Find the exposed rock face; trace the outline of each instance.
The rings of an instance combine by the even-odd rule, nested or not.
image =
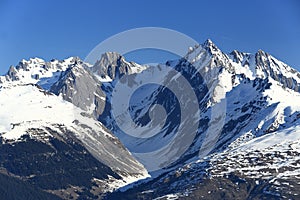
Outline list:
[[[133,62],[127,62],[124,57],[119,54],[115,52],[107,52],[102,55],[100,61],[99,59],[91,69],[93,73],[94,73],[100,77],[100,79],[109,79],[113,80],[125,74],[128,74],[137,73],[143,70],[145,67],[139,65]]]
[[[92,114],[97,118],[98,116],[102,114],[105,104],[106,97],[101,88],[102,83],[87,69],[83,66],[79,64],[74,64],[74,66],[70,67],[64,72],[61,75],[58,81],[50,88],[50,92],[52,92],[57,95],[62,95],[64,99],[70,102],[84,110]]]
[[[13,66],[12,65],[9,69],[8,73],[7,74],[7,79],[9,77],[11,80],[16,81],[14,80],[19,80],[19,77],[17,75],[17,71],[15,67]]]

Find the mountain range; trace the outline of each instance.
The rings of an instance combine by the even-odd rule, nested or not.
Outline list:
[[[185,57],[155,65],[142,65],[128,61],[121,55],[115,52],[105,52],[93,66],[77,57],[73,57],[63,60],[52,60],[48,62],[38,58],[23,60],[15,66],[11,66],[6,74],[0,77],[0,132],[1,136],[0,153],[0,178],[2,182],[0,189],[0,197],[6,199],[36,199],[212,199],[299,199],[300,185],[300,73],[296,70],[260,49],[255,54],[239,52],[235,50],[228,54],[221,51],[210,39],[201,44],[189,48]],[[138,87],[130,98],[116,99],[116,92],[123,94],[118,87],[120,82],[128,88]],[[128,101],[130,123],[124,113],[116,117],[114,110],[116,102],[121,104]],[[158,85],[153,83],[160,78],[159,74],[166,74]],[[155,135],[145,135],[154,130],[159,130]],[[184,87],[183,79],[188,81],[188,88]],[[140,82],[150,83],[143,86]]]

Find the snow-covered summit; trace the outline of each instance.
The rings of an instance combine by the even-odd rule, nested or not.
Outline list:
[[[0,83],[5,84],[3,83],[12,84],[27,84],[31,83],[35,84],[38,83],[42,87],[49,89],[51,85],[57,80],[61,72],[66,71],[70,67],[76,64],[81,64],[87,66],[89,64],[84,63],[77,57],[72,57],[62,60],[53,59],[49,62],[39,58],[31,58],[28,60],[23,59],[15,66],[11,66],[8,71],[4,76],[0,76]]]
[[[222,74],[227,73],[227,76],[235,76],[231,83],[223,83],[228,87],[232,87],[229,85],[237,85],[239,80],[235,78],[243,76],[252,80],[257,78],[266,79],[270,78],[282,84],[283,86],[299,92],[300,82],[300,73],[296,70],[282,62],[263,50],[259,50],[255,53],[246,53],[235,50],[228,54],[223,52],[209,39],[202,44],[191,48],[184,58],[186,65],[192,64],[207,82],[209,86],[211,83],[212,77],[218,77]]]

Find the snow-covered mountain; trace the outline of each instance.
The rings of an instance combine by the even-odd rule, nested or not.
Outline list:
[[[64,198],[75,197],[84,197],[99,198],[103,193],[127,185],[105,197],[109,199],[151,199],[155,198],[210,199],[284,198],[297,199],[299,188],[300,100],[300,73],[262,50],[253,54],[234,51],[228,54],[221,51],[210,39],[201,44],[189,49],[185,57],[155,66],[144,66],[128,61],[117,53],[110,52],[103,54],[93,66],[75,57],[61,61],[55,60],[47,62],[37,58],[27,61],[23,60],[15,67],[11,67],[5,76],[0,77],[0,130],[2,141],[0,149],[3,171],[36,186],[42,184],[39,188]],[[137,88],[130,99],[117,99],[120,103],[129,101],[129,113],[134,125],[130,124],[123,115],[115,116],[113,112],[114,94],[119,81],[131,88],[142,83],[152,83],[159,79],[161,75],[166,75],[159,86],[152,84]],[[159,130],[157,134],[150,137],[133,137],[138,127]],[[182,147],[180,142],[171,142],[177,135],[177,130],[185,130],[186,149]],[[45,178],[58,175],[66,177],[67,181],[56,181],[50,187]],[[191,101],[187,88],[183,86],[182,77],[187,80],[196,98]],[[152,177],[130,185],[126,184],[148,176],[146,168]],[[159,151],[154,154],[148,154],[168,145],[163,154]],[[63,163],[64,167],[47,167],[57,162]],[[196,102],[197,109],[191,109],[190,105]],[[73,175],[78,173],[82,176],[81,181]],[[167,155],[175,155],[166,162]],[[155,113],[166,114],[163,118]],[[177,87],[175,94],[171,87]],[[153,112],[154,105],[159,105]],[[159,112],[162,107],[166,112]],[[191,132],[196,127],[194,136]],[[73,165],[80,166],[75,170]],[[180,153],[172,154],[175,150]],[[77,172],[85,169],[84,173]],[[176,75],[173,70],[181,75]],[[28,156],[32,152],[33,157]]]
[[[87,75],[91,74],[83,69],[88,66],[77,58],[70,58],[63,61],[54,60],[49,63],[39,59],[32,59],[20,62],[17,67],[11,67],[6,75],[1,77],[2,82],[0,86],[0,122],[1,144],[0,148],[1,160],[1,171],[11,177],[16,177],[37,187],[64,198],[76,197],[80,196],[85,197],[99,198],[104,192],[113,190],[117,188],[148,176],[146,169],[140,164],[113,134],[100,122],[96,120],[92,112],[85,107],[90,101],[87,96],[83,96],[85,89],[79,86],[86,86],[92,94],[97,91],[97,85],[85,85],[83,81],[96,80]],[[80,97],[86,99],[80,99],[73,93],[71,85],[81,90]],[[63,85],[61,81],[67,79],[73,83],[67,86]],[[81,103],[76,107],[70,102]],[[96,93],[89,98],[98,97]],[[99,103],[93,99],[93,103]],[[91,79],[82,79],[86,77]]]
[[[180,72],[189,80],[198,98],[201,111],[199,118],[200,124],[196,135],[188,150],[172,165],[159,172],[159,176],[152,181],[147,182],[133,188],[124,193],[120,192],[109,196],[118,198],[127,195],[142,198],[155,198],[167,195],[164,197],[199,198],[209,199],[216,198],[236,198],[240,199],[251,198],[293,198],[297,197],[299,188],[298,181],[298,164],[299,155],[297,147],[299,141],[300,96],[299,91],[300,73],[265,52],[261,50],[254,54],[235,51],[229,54],[224,54],[212,41],[208,40],[203,44],[191,48],[186,56],[179,60],[165,63]],[[211,134],[211,126],[218,128],[216,121],[211,118],[214,106],[219,105],[222,101],[227,103],[221,108],[226,110],[220,113],[218,120],[223,120],[223,125],[217,140],[213,138],[207,142],[207,133]],[[151,144],[150,140],[137,139],[132,144],[132,138],[128,139],[121,132],[116,134],[132,152],[137,152]],[[161,97],[159,93],[165,89],[158,89],[158,91],[147,95],[143,100],[145,105],[157,103]],[[167,134],[173,134],[172,130],[166,134],[160,135],[153,139],[156,146],[164,144],[169,140]],[[204,145],[210,150],[210,154],[203,158],[201,154]],[[179,109],[174,102],[164,106],[171,106],[168,110]],[[140,107],[135,111],[147,115],[149,111],[142,111]],[[167,97],[163,95],[164,99],[172,99],[171,95]],[[208,184],[211,188],[203,186],[203,182]],[[138,116],[137,121],[141,120],[144,116]],[[243,195],[234,193],[239,190]],[[113,128],[115,122],[110,122]],[[111,126],[103,121],[106,126]],[[238,186],[243,182],[244,186]]]

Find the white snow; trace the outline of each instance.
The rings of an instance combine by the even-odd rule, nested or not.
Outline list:
[[[76,58],[75,57],[71,57],[62,61],[57,60],[53,60],[49,62],[44,61],[43,59],[37,58],[31,58],[28,60],[23,59],[16,67],[15,66],[17,74],[15,75],[19,80],[15,81],[13,81],[19,84],[26,84],[31,83],[35,84],[37,83],[42,87],[45,89],[49,89],[52,84],[58,80],[60,74],[64,71],[69,67],[75,63]],[[4,81],[5,80],[4,76],[0,76],[1,79],[4,84],[9,84],[10,81]]]
[[[102,77],[96,74],[94,74],[98,79],[99,81],[103,83],[107,82],[111,82],[113,80],[108,76]]]
[[[5,134],[1,135],[7,139],[18,139],[21,135],[25,134],[28,127],[41,127],[41,126],[53,123],[57,123],[59,118],[61,123],[70,125],[74,119],[74,112],[73,105],[64,101],[60,98],[56,96],[49,95],[42,92],[36,87],[31,85],[25,86],[18,86],[0,90],[0,103],[1,107],[0,112],[0,132]],[[13,124],[21,124],[19,125],[15,125],[13,128]]]
[[[174,200],[179,199],[180,196],[177,194],[168,194],[154,199],[155,200]]]

